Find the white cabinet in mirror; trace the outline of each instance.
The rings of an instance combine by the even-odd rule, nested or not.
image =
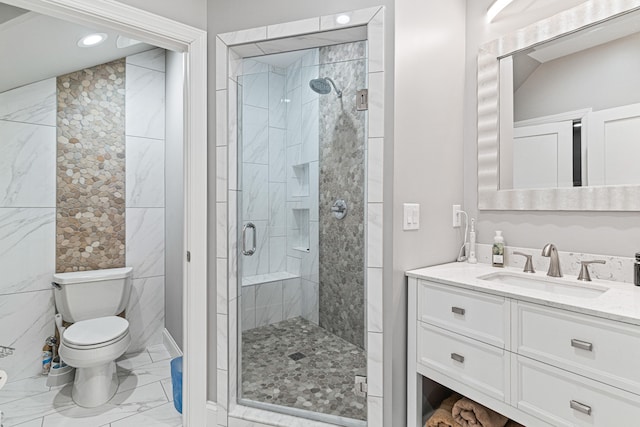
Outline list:
[[[640,70],[640,56],[629,52],[637,52],[640,46],[640,0],[617,1],[605,0],[591,0],[579,6],[536,23],[481,47],[478,59],[478,183],[479,209],[511,210],[600,210],[617,211],[640,210],[640,170],[635,163],[640,156],[640,148],[636,135],[640,134]]]

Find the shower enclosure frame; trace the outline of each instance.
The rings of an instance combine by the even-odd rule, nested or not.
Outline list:
[[[368,395],[367,400],[367,426],[382,426],[383,414],[383,224],[384,90],[385,62],[384,6],[380,6],[285,23],[220,34],[216,38],[216,193],[217,241],[216,250],[217,272],[216,284],[217,298],[216,316],[217,334],[217,379],[216,425],[227,426],[230,419],[258,422],[287,426],[299,423],[302,418],[243,405],[238,402],[238,245],[238,200],[239,196],[237,114],[238,79],[243,58],[347,42],[356,40],[337,37],[329,44],[327,40],[331,30],[365,31],[368,43],[367,70],[369,101],[367,128],[365,179],[365,297]],[[347,25],[336,24],[338,15],[348,15],[351,19]],[[319,421],[308,421],[310,425],[319,426],[330,425]]]

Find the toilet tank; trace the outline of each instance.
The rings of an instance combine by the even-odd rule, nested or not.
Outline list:
[[[53,275],[54,294],[56,307],[65,321],[72,322],[119,314],[125,309],[129,299],[132,283],[132,267],[119,268],[77,272],[57,273]]]

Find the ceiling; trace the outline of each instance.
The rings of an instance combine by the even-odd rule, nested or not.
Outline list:
[[[15,18],[20,15],[29,12],[26,10],[0,3],[0,24]]]
[[[496,17],[493,21],[506,20],[524,13],[533,13],[533,14],[543,11],[545,16],[551,16],[555,14],[571,8],[586,2],[588,0],[513,0],[510,4],[503,9]]]
[[[116,48],[117,33],[99,28],[90,28],[10,6],[0,3],[0,59],[0,92],[52,77],[65,74],[104,63],[153,48],[153,46],[141,43],[125,48]],[[96,32],[108,34],[108,39],[100,45],[89,48],[78,47],[76,42],[84,36]]]

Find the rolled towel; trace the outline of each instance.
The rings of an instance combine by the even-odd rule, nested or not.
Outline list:
[[[515,421],[511,420],[509,420],[505,426],[506,427],[526,427],[520,424]]]
[[[426,422],[425,427],[461,427],[453,418],[452,413],[452,409],[454,405],[462,396],[454,392],[454,394],[442,401],[442,402],[438,408]]]
[[[509,419],[506,417],[492,410],[487,408],[482,405],[467,398],[463,397],[454,404],[452,411],[453,419],[463,427],[504,427]]]

